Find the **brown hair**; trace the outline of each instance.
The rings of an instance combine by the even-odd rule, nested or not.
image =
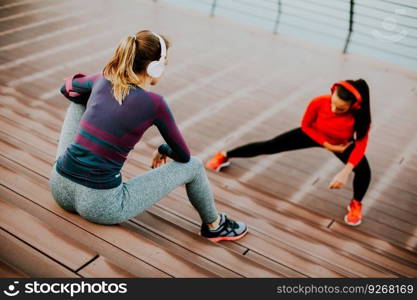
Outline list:
[[[128,95],[131,85],[139,85],[142,81],[141,77],[145,74],[148,64],[152,61],[160,59],[161,52],[161,48],[159,40],[151,31],[147,30],[137,32],[134,36],[128,36],[121,40],[113,56],[103,69],[103,76],[112,83],[112,90],[114,96],[121,106],[124,98]],[[161,35],[165,42],[167,49],[170,45],[169,40],[165,37]]]
[[[361,105],[361,109],[357,110],[353,112],[355,117],[355,124],[354,126],[356,134],[356,139],[361,139],[366,136],[371,124],[371,119],[370,96],[369,87],[367,83],[364,79],[359,79],[357,80],[345,80],[349,83],[355,87],[361,95],[362,100]],[[337,90],[337,94],[339,98],[345,101],[349,101],[352,103],[356,101],[356,97],[349,91],[342,86],[339,86]]]

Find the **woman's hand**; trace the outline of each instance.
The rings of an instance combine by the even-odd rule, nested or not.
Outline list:
[[[160,167],[162,165],[167,163],[167,156],[159,153],[157,149],[153,154],[152,162],[151,167],[152,169]]]
[[[351,173],[353,169],[353,165],[349,163],[339,172],[336,175],[330,183],[328,187],[328,188],[333,189],[339,189],[343,187],[346,184],[350,174]]]
[[[327,142],[324,143],[323,146],[326,149],[332,152],[343,153],[353,142],[351,141],[346,144],[340,145],[333,145]]]

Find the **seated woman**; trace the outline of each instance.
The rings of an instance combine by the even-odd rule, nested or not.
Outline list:
[[[50,187],[54,200],[66,210],[77,213],[89,221],[101,224],[118,224],[136,216],[164,197],[177,187],[185,184],[188,197],[202,219],[201,235],[211,241],[234,240],[242,238],[247,232],[247,227],[244,223],[231,220],[224,213],[219,214],[216,209],[210,185],[201,160],[192,156],[176,124],[168,105],[160,95],[148,91],[149,85],[156,85],[164,72],[169,44],[166,38],[146,30],[123,39],[118,46],[113,57],[104,68],[103,73],[87,76],[79,74],[67,79],[61,91],[71,102],[66,114],[61,133],[55,162],[50,178]],[[156,126],[165,140],[154,153],[151,166],[152,170],[124,182],[120,172],[129,153],[145,132],[152,124]],[[173,162],[167,163],[167,157],[172,158]]]
[[[361,210],[362,206],[361,202],[370,184],[371,172],[365,153],[371,121],[369,93],[369,88],[364,79],[340,81],[334,84],[331,89],[331,94],[319,96],[311,101],[306,110],[300,127],[281,134],[270,140],[247,144],[228,151],[219,152],[206,164],[207,168],[219,171],[230,164],[229,158],[250,157],[265,154],[274,154],[282,152],[313,147],[322,147],[333,153],[345,164],[343,169],[337,174],[329,185],[330,189],[338,189],[345,185],[351,172],[355,173],[353,184],[353,197],[348,207],[348,212],[344,219],[347,224],[354,226],[361,224],[362,216]]]

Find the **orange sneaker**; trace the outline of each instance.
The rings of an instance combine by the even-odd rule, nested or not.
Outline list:
[[[361,224],[362,220],[362,203],[356,200],[352,200],[349,205],[348,208],[348,212],[345,216],[344,219],[345,223],[351,226],[357,226]]]
[[[227,157],[220,152],[218,152],[213,156],[214,157],[205,164],[206,168],[209,169],[219,172],[221,169],[230,165],[230,162],[229,162]]]

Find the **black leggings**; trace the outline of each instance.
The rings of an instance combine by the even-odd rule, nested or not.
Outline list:
[[[252,157],[264,154],[273,154],[288,151],[313,147],[323,147],[313,140],[299,128],[295,128],[276,137],[270,140],[246,144],[227,152],[227,156],[230,158],[237,157]],[[355,173],[353,182],[354,198],[360,202],[363,198],[368,188],[371,177],[371,172],[369,164],[365,156],[364,156],[357,166],[352,170]],[[354,144],[352,144],[342,153],[334,153],[343,163],[347,163],[350,155],[354,148]]]

